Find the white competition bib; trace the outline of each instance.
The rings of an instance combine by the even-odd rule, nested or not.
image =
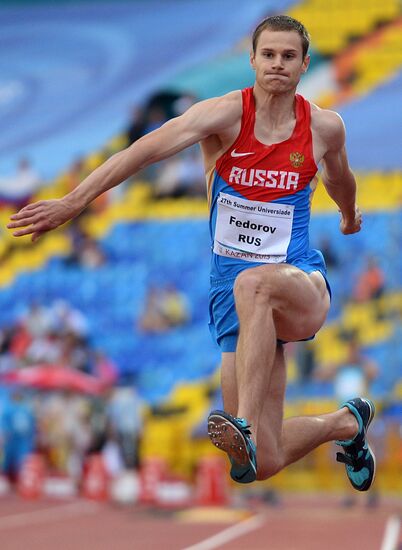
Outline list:
[[[217,202],[217,214],[213,252],[222,256],[236,258],[252,262],[273,263],[280,263],[286,261],[287,251],[290,241],[292,229],[294,206],[281,204],[247,200],[220,192]]]

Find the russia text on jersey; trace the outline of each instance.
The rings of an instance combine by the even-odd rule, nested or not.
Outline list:
[[[273,170],[253,169],[241,168],[233,166],[230,173],[229,180],[230,185],[234,183],[249,187],[256,186],[283,189],[292,189],[296,190],[298,186],[300,173],[294,172]]]

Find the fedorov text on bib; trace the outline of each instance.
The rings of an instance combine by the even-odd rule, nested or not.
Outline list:
[[[217,203],[217,218],[215,232],[214,252],[219,255],[242,258],[248,261],[259,261],[265,263],[276,263],[286,260],[286,255],[291,236],[294,206],[247,200],[220,192]]]

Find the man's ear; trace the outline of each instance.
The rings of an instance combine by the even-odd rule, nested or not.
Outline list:
[[[303,74],[307,72],[310,62],[311,57],[309,56],[311,55],[306,55],[303,61],[302,68],[302,72]]]
[[[251,51],[250,54],[250,64],[252,68],[255,72],[256,69],[255,64],[255,55],[253,51]]]

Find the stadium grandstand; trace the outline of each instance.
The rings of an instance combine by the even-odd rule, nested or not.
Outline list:
[[[75,221],[32,244],[28,238],[14,239],[6,226],[10,215],[25,200],[61,197],[104,160],[168,118],[181,113],[194,101],[253,84],[253,75],[248,63],[250,32],[261,18],[272,13],[287,13],[304,22],[312,37],[311,66],[300,85],[300,93],[320,106],[338,111],[346,122],[349,159],[358,182],[359,204],[364,213],[363,231],[346,238],[339,233],[339,214],[319,183],[313,201],[310,239],[313,247],[322,248],[327,257],[333,296],[329,319],[312,344],[288,346],[289,382],[285,415],[322,413],[338,406],[334,371],[346,361],[351,338],[355,339],[365,357],[376,365],[377,373],[369,390],[379,409],[378,437],[381,442],[378,489],[390,493],[401,491],[402,444],[402,199],[401,130],[402,42],[402,14],[399,0],[251,0],[234,4],[230,0],[79,2],[46,3],[32,1],[1,7],[0,150],[0,373],[32,367],[36,354],[24,357],[13,339],[34,306],[52,311],[50,337],[54,339],[57,303],[84,318],[75,341],[81,351],[84,339],[87,354],[101,353],[114,368],[107,391],[134,384],[142,405],[144,423],[138,461],[157,456],[164,459],[175,474],[190,479],[198,457],[215,453],[205,437],[206,414],[219,399],[219,353],[208,331],[208,296],[210,245],[206,199],[195,176],[200,165],[198,149],[145,171],[98,200]],[[269,482],[274,490],[343,490],[343,473],[339,467],[328,482],[328,473],[333,467],[332,453],[324,446]],[[20,176],[16,169],[23,158],[29,160],[33,184],[22,197],[13,193]],[[154,293],[164,293],[166,309],[147,317]],[[98,374],[91,359],[76,366],[94,379]],[[3,409],[9,401],[12,390],[5,382],[0,388]]]

